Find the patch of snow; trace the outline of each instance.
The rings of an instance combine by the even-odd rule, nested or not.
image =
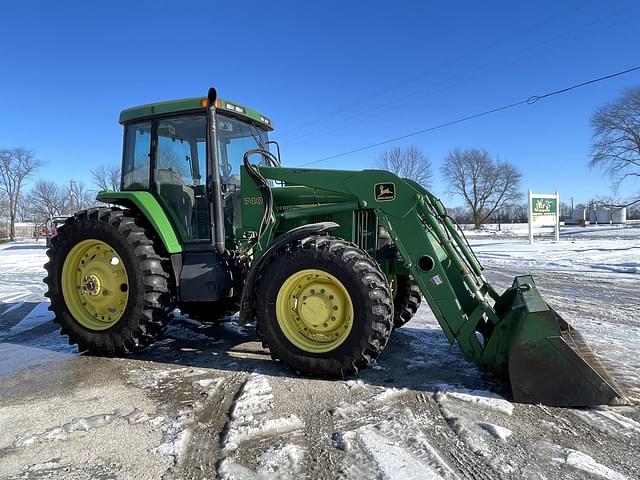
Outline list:
[[[0,246],[0,302],[10,303],[23,302],[46,302],[47,298],[43,295],[47,288],[42,279],[47,275],[43,265],[48,261],[43,243],[31,242],[12,242]]]
[[[306,451],[300,446],[293,444],[288,444],[280,448],[275,448],[267,451],[258,456],[258,470],[266,472],[275,473],[289,472],[296,473],[300,471],[300,467]]]
[[[137,424],[149,422],[151,418],[148,414],[138,409],[134,409],[131,413],[125,416],[126,420],[131,424]]]
[[[405,388],[397,388],[393,387],[391,388],[385,388],[382,392],[375,394],[371,396],[371,400],[375,402],[386,402],[397,398],[405,394],[408,390]]]
[[[230,458],[225,458],[220,464],[217,471],[220,478],[226,480],[268,480],[264,477],[259,475],[250,469],[236,462]]]
[[[423,462],[418,458],[410,453],[405,446],[380,435],[371,426],[366,426],[357,430],[357,438],[359,442],[366,451],[373,459],[386,478],[390,480],[421,479],[433,480],[446,478],[433,466],[428,463]]]
[[[200,393],[208,398],[212,396],[220,387],[224,381],[222,378],[208,378],[206,379],[202,379],[192,382],[193,386],[198,389]]]
[[[337,417],[342,418],[347,418],[361,412],[366,403],[365,401],[360,401],[354,404],[344,403],[344,402],[335,407],[330,410],[330,414]]]
[[[73,419],[72,421],[61,426],[51,428],[39,434],[30,433],[19,435],[13,443],[13,447],[16,448],[32,445],[37,442],[46,441],[66,440],[70,434],[76,431],[87,431],[94,428],[99,428],[108,425],[121,416],[116,413],[112,414],[107,414],[95,415],[90,417]]]
[[[242,424],[232,424],[227,434],[226,438],[225,451],[234,450],[238,448],[239,444],[250,439],[272,435],[280,435],[302,429],[304,427],[304,423],[297,415],[293,414],[288,416],[275,419],[257,420],[251,420]]]
[[[513,432],[507,428],[496,425],[491,423],[485,422],[477,422],[478,426],[485,430],[498,439],[502,441],[506,441],[512,434]]]
[[[514,405],[499,395],[485,390],[471,390],[457,387],[446,384],[437,385],[438,391],[435,396],[444,397],[448,397],[478,405],[482,407],[501,412],[509,416],[513,414]]]
[[[269,418],[273,405],[273,398],[272,389],[266,376],[253,373],[245,383],[232,409],[225,439],[225,450],[229,451],[238,448],[239,444],[249,439],[277,434],[279,435],[299,430],[304,427],[304,422],[295,414],[279,418]]]
[[[350,431],[346,432],[335,432],[332,436],[332,440],[335,447],[347,453],[353,451],[354,447],[354,442],[356,439],[356,435],[355,431]]]
[[[425,424],[432,425],[431,419],[426,417],[417,419],[409,408],[405,408],[400,415],[388,420],[375,424],[364,425],[356,429],[343,432],[335,432],[332,436],[333,445],[344,452],[344,460],[343,471],[347,478],[364,478],[449,479],[458,478],[453,470],[442,457],[436,448],[431,445],[422,430]]]
[[[60,459],[53,459],[46,462],[38,464],[32,464],[24,469],[28,472],[42,472],[48,470],[56,469],[61,467]]]
[[[359,379],[355,379],[357,380],[348,380],[344,382],[344,383],[349,390],[357,389],[360,388],[364,388],[366,387],[363,380]]]
[[[613,411],[606,408],[597,408],[589,410],[574,410],[573,413],[587,423],[606,433],[618,433],[627,436],[640,434],[640,423],[630,418]]]
[[[153,449],[154,452],[161,455],[172,456],[177,460],[185,451],[191,437],[191,431],[188,429],[178,431],[174,434],[165,435],[163,443]]]
[[[558,445],[546,442],[543,442],[537,449],[543,453],[550,455],[550,460],[554,463],[565,465],[570,468],[588,474],[593,477],[609,480],[627,480],[626,476],[619,473],[594,460],[591,456],[576,450],[569,448],[565,448]]]

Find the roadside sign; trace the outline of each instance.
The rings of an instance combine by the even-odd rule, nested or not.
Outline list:
[[[559,195],[557,191],[553,194],[535,194],[529,189],[528,215],[529,221],[529,242],[533,245],[533,224],[539,225],[551,225],[555,226],[555,240],[559,241]]]

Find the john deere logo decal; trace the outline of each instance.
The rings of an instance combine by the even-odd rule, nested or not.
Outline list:
[[[375,185],[374,190],[375,188],[375,200],[379,202],[391,201],[395,199],[395,183],[380,183]]]

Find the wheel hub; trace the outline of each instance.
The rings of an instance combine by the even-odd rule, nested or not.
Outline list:
[[[95,274],[91,274],[84,277],[82,281],[82,287],[84,292],[89,295],[95,296],[99,295],[102,289],[102,283],[99,277]]]
[[[335,277],[321,270],[309,269],[294,273],[285,281],[278,294],[276,302],[276,310],[279,323],[285,336],[297,347],[303,350],[313,352],[324,352],[332,350],[341,344],[348,336],[353,324],[353,306],[348,292],[342,283]]]

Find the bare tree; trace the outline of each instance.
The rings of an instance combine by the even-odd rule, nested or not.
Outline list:
[[[96,205],[95,192],[87,189],[83,182],[72,181],[70,182],[69,195],[70,200],[66,213],[73,213],[79,210],[83,210]]]
[[[27,196],[27,202],[32,217],[37,223],[45,223],[49,218],[62,215],[68,207],[70,198],[68,191],[64,188],[51,181],[39,179],[34,185]]]
[[[21,193],[17,203],[16,220],[20,222],[28,222],[33,220],[32,213],[29,205],[27,200],[27,196],[24,192]]]
[[[592,157],[589,166],[602,168],[614,181],[616,186],[629,177],[640,177],[640,87],[626,89],[621,96],[615,101],[596,109],[591,120],[593,131]]]
[[[121,170],[118,165],[105,165],[103,164],[90,171],[91,173],[94,185],[100,190],[118,191],[120,188]]]
[[[430,186],[433,174],[432,169],[431,162],[423,151],[412,145],[404,149],[397,147],[382,153],[377,160],[377,164],[379,168],[390,171],[403,178],[407,178],[412,180],[426,188]]]
[[[17,213],[18,203],[25,180],[37,170],[42,165],[42,161],[36,160],[32,151],[21,148],[0,149],[0,188],[6,195],[8,199],[8,203],[10,226],[9,236],[12,241],[15,237],[15,224]]]
[[[7,195],[3,190],[0,190],[0,220],[7,218],[8,218],[9,208],[8,196]]]
[[[474,228],[478,228],[494,214],[518,201],[521,197],[519,186],[521,175],[516,167],[506,162],[495,162],[486,151],[474,149],[465,150],[455,149],[448,154],[442,167],[442,173],[449,186],[450,193],[461,197],[470,210]]]

